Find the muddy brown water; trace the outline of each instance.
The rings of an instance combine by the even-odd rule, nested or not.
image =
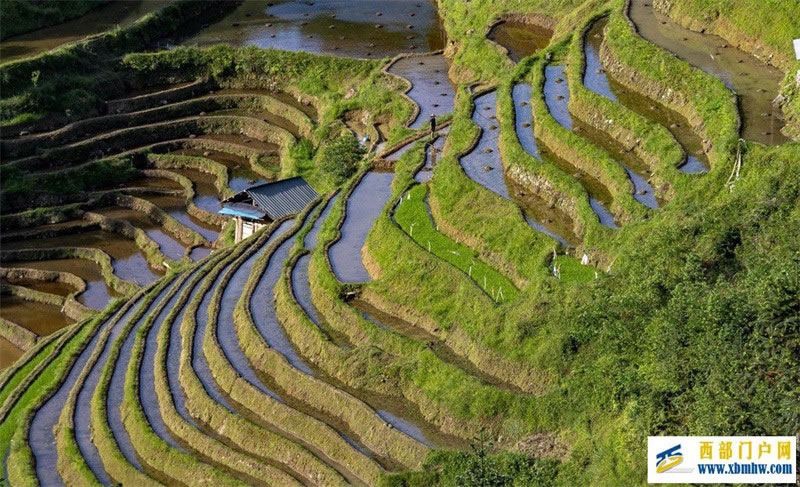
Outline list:
[[[616,82],[611,78],[609,82],[611,89],[620,101],[627,107],[640,115],[664,126],[675,138],[682,147],[687,156],[687,160],[679,169],[685,173],[695,174],[707,172],[709,165],[707,157],[703,149],[702,140],[692,129],[687,119],[676,112],[659,103],[628,89]]]
[[[0,370],[6,369],[15,363],[24,353],[23,351],[4,338],[0,337]]]
[[[444,34],[441,28],[436,7],[432,2],[425,0],[414,2],[402,0],[362,0],[262,1],[247,1],[227,16],[182,43],[189,45],[207,46],[223,42],[235,46],[254,46],[344,56],[380,59],[404,52],[427,52],[441,49],[444,44]]]
[[[72,293],[76,292],[76,288],[67,283],[56,281],[47,281],[24,278],[11,278],[7,277],[2,279],[0,282],[28,288],[37,291],[65,297]]]
[[[85,280],[87,287],[85,291],[76,296],[77,300],[88,307],[94,309],[102,309],[106,307],[112,297],[120,296],[117,292],[107,286],[98,265],[91,261],[83,259],[52,259],[48,260],[11,262],[3,263],[3,267],[16,268],[24,268],[68,272],[72,273]]]
[[[187,253],[187,246],[153,222],[147,215],[141,212],[126,208],[120,207],[107,207],[93,210],[93,212],[115,219],[124,220],[141,229],[152,239],[158,244],[161,251],[166,257],[176,260],[181,260]]]
[[[264,110],[240,108],[229,109],[214,111],[208,115],[231,116],[238,116],[254,118],[258,119],[275,126],[282,128],[286,130],[296,137],[298,137],[300,133],[299,127],[290,121],[271,112]]]
[[[176,154],[206,158],[219,163],[227,167],[229,177],[228,184],[231,189],[235,191],[241,191],[248,187],[265,181],[264,176],[252,170],[249,160],[242,156],[214,150],[198,148],[186,148],[172,153]],[[195,188],[199,190],[198,194],[205,191],[203,188]],[[213,193],[216,195],[216,188]]]
[[[419,105],[420,111],[417,117],[411,122],[410,127],[416,129],[429,126],[429,119],[433,115],[438,117],[452,112],[454,108],[455,87],[448,78],[449,64],[446,58],[440,55],[408,57],[399,60],[390,67],[389,72],[407,79],[413,86],[407,95]]]
[[[115,274],[124,280],[129,280],[143,286],[148,284],[158,278],[163,272],[150,268],[141,252],[133,241],[113,233],[102,230],[93,230],[95,231],[84,232],[49,238],[4,243],[4,248],[8,250],[29,248],[34,249],[39,249],[59,247],[77,247],[96,248],[104,251],[111,256]]]
[[[183,176],[191,180],[194,185],[195,195],[193,201],[197,207],[216,214],[221,208],[220,198],[215,183],[216,179],[215,175],[192,169],[170,169],[170,171]]]
[[[520,205],[525,213],[530,213],[539,221],[543,221],[550,226],[570,244],[576,244],[581,240],[574,232],[572,218],[557,208],[553,208],[541,198],[525,189],[509,178],[505,179],[510,194]],[[548,152],[544,150],[540,153],[539,146],[534,134],[534,119],[531,105],[532,89],[531,85],[526,83],[518,83],[512,89],[512,98],[514,106],[515,129],[519,143],[527,153],[538,160],[543,160],[542,153]],[[553,162],[549,157],[548,161]]]
[[[633,0],[631,4],[629,15],[642,37],[648,41],[659,46],[690,64],[716,77],[728,87],[739,95],[743,126],[741,135],[746,139],[769,145],[778,145],[788,140],[779,132],[784,124],[780,110],[773,108],[772,101],[778,94],[784,74],[776,68],[766,65],[753,56],[728,44],[725,40],[715,35],[694,32],[684,28],[653,8],[651,0]]]
[[[48,304],[29,301],[17,296],[9,295],[0,295],[0,316],[6,319],[18,324],[40,336],[46,336],[75,322],[61,312],[60,307]]]
[[[516,63],[544,48],[548,45],[553,34],[553,31],[545,27],[532,23],[528,23],[517,21],[504,21],[494,26],[490,31],[487,37],[507,49],[509,58]]]
[[[278,145],[269,142],[265,142],[245,135],[235,134],[205,134],[197,138],[215,140],[235,144],[254,149],[266,154],[277,155],[280,149]]]
[[[658,199],[652,186],[647,178],[651,177],[652,173],[648,166],[631,151],[627,151],[616,141],[603,132],[575,118],[573,129],[586,139],[603,149],[620,165],[627,175],[629,180],[633,183],[635,200],[651,209],[659,208],[661,203]]]
[[[546,201],[526,188],[520,185],[511,178],[505,177],[507,189],[511,197],[520,207],[525,215],[529,215],[532,220],[540,222],[548,228],[561,239],[560,243],[568,245],[579,245],[582,239],[574,233],[574,223],[571,217],[557,207],[553,207]]]
[[[474,102],[475,106],[472,116],[472,121],[482,129],[479,141],[471,152],[460,158],[460,163],[468,177],[485,188],[510,201],[514,201],[507,187],[504,168],[500,155],[498,139],[500,135],[499,121],[496,116],[497,94],[495,90],[476,97]],[[531,214],[524,214],[525,220],[531,228],[552,238],[566,246],[567,242],[562,236],[555,233],[551,227],[544,225],[542,221],[534,220]]]
[[[53,49],[62,45],[80,40],[88,36],[106,31],[114,28],[127,26],[148,13],[152,12],[169,3],[169,0],[116,0],[91,10],[82,16],[60,24],[40,29],[3,40],[0,44],[0,58],[2,63],[34,55]]]
[[[155,177],[142,176],[130,180],[120,185],[120,187],[133,188],[131,187],[151,188],[177,190],[183,190],[182,186],[177,182],[169,178]]]
[[[702,141],[691,129],[687,120],[675,112],[654,101],[649,100],[643,96],[627,90],[608,76],[600,60],[599,52],[604,39],[604,30],[608,22],[607,17],[597,21],[586,34],[585,47],[586,68],[583,83],[589,89],[616,102],[620,103],[643,117],[660,124],[670,131],[682,147],[687,155],[686,163],[681,166],[680,170],[689,173],[700,173],[706,171],[707,159],[702,148]]]
[[[316,109],[312,104],[300,101],[295,97],[287,92],[248,88],[247,89],[227,88],[209,92],[220,95],[233,94],[257,94],[268,95],[289,106],[296,108],[308,116],[312,120],[316,120],[318,116]]]

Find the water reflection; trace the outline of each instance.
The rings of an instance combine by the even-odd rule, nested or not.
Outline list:
[[[367,0],[318,0],[278,2],[247,1],[226,17],[184,42],[188,45],[206,46],[221,43],[237,46],[254,46],[352,57],[379,58],[393,56],[402,52],[427,52],[441,49],[443,45],[443,34],[435,5],[428,1],[411,2],[400,0],[383,0],[379,2]]]

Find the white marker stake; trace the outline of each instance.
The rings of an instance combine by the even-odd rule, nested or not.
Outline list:
[[[794,39],[793,43],[794,47],[795,55],[797,60],[800,60],[800,39]]]

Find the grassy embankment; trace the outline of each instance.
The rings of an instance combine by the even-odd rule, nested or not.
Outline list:
[[[118,62],[116,58],[128,52],[147,49],[156,40],[180,35],[199,26],[203,19],[219,15],[233,4],[229,3],[219,4],[194,0],[181,0],[145,16],[129,26],[111,31],[28,58],[13,61],[0,66],[0,90],[4,93],[0,103],[0,127],[10,127],[41,121],[48,113],[66,121],[96,112],[97,101],[109,97],[118,96],[125,90],[125,76],[114,69]],[[65,110],[70,110],[72,115],[65,115]]]
[[[797,146],[769,149],[750,146],[745,155],[743,172],[732,193],[722,188],[729,172],[736,122],[727,107],[714,114],[710,106],[726,107],[728,97],[719,96],[714,104],[715,88],[700,89],[713,84],[696,76],[690,69],[661,62],[662,55],[641,56],[654,48],[619,30],[618,47],[637,56],[637,71],[664,79],[681,79],[688,92],[708,97],[694,101],[707,120],[703,131],[713,144],[719,171],[714,171],[644,225],[630,226],[611,247],[616,258],[610,274],[581,287],[536,286],[520,300],[539,314],[527,314],[520,307],[509,311],[509,328],[534,338],[527,356],[559,377],[554,388],[542,401],[543,427],[560,433],[572,447],[554,482],[559,485],[634,485],[643,483],[644,459],[629,452],[640,450],[647,434],[697,434],[732,431],[767,434],[790,431],[797,400],[791,384],[798,378],[789,364],[798,357],[797,344],[789,331],[798,303],[798,245],[791,237],[797,226],[798,183],[790,175],[797,170]],[[452,486],[452,477],[436,474],[440,467],[430,463],[427,480],[393,485],[419,485],[435,481]],[[776,398],[793,396],[794,407],[781,408],[778,404],[790,404]],[[682,346],[664,346],[665,339]],[[444,173],[441,165],[433,182]],[[732,428],[730,418],[738,418]]]
[[[712,2],[707,0],[674,0],[667,2],[662,0],[654,2],[655,7],[665,12],[679,23],[693,30],[705,30],[720,36],[737,46],[786,71],[794,59],[792,42],[800,31],[800,20],[796,14],[800,4],[797,0],[761,2],[757,0],[725,0]]]
[[[73,0],[68,2],[55,0],[49,0],[41,2],[31,2],[23,0],[6,0],[0,6],[0,16],[6,20],[0,40],[45,27],[58,24],[83,15],[91,9],[109,2],[111,0]],[[13,18],[13,22],[8,21]]]
[[[44,348],[43,353],[52,346],[52,359],[40,361],[27,378],[29,382],[23,391],[15,391],[15,402],[4,416],[4,420],[0,427],[0,450],[9,452],[7,457],[8,479],[11,484],[30,484],[32,479],[31,474],[33,460],[27,438],[33,415],[60,386],[74,362],[97,330],[116,310],[121,303],[116,302],[102,313],[87,321],[73,325]]]

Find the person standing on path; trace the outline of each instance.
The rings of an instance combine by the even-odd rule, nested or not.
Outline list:
[[[431,133],[430,131],[431,137],[431,141],[433,141],[436,129],[436,119],[435,115],[432,114],[430,117],[430,121]]]

